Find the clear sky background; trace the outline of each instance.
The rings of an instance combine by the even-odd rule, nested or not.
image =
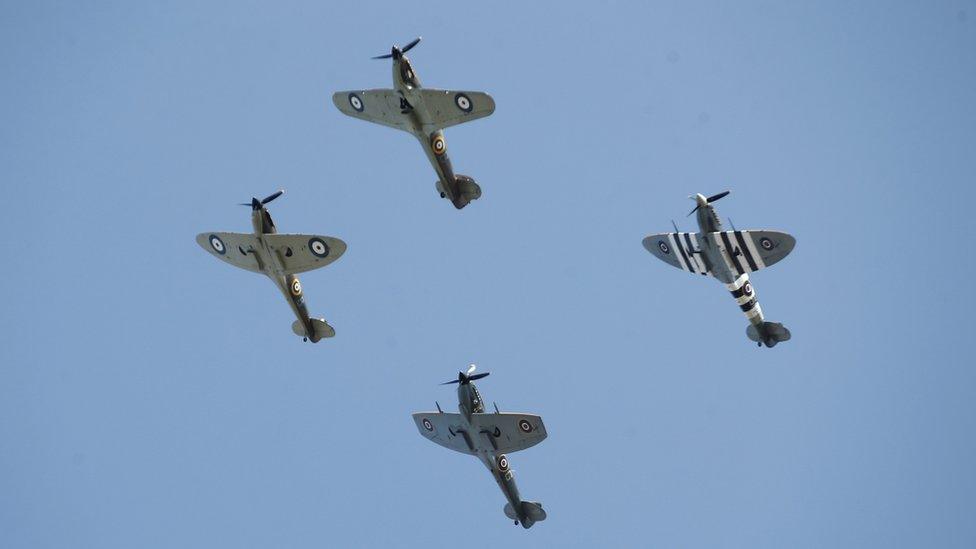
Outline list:
[[[0,174],[3,202],[0,344],[0,546],[5,548],[258,547],[973,547],[976,543],[976,376],[969,346],[974,335],[972,212],[976,158],[976,2],[782,3],[383,2],[258,3],[4,2],[0,7]],[[498,103],[495,115],[445,132],[456,171],[476,177],[485,194],[461,212],[436,196],[433,171],[412,136],[340,115],[329,99],[335,90],[391,86],[390,62],[368,59],[420,34],[425,40],[409,54],[425,86],[489,91]],[[745,338],[746,320],[720,283],[671,269],[641,248],[645,234],[694,226],[687,195],[729,190],[718,211],[741,228],[781,229],[797,236],[797,247],[785,261],[752,277],[766,316],[791,328],[793,340],[761,350]],[[429,443],[417,433],[410,412],[457,405],[453,388],[437,386],[473,362],[493,374],[478,387],[503,410],[541,413],[550,433],[545,443],[510,456],[524,498],[543,502],[550,518],[525,532],[503,516],[504,498],[480,462]],[[328,318],[338,335],[313,346],[290,333],[291,312],[268,279],[221,264],[194,243],[198,231],[250,231],[248,210],[234,204],[286,188],[271,209],[281,231],[339,236],[350,246],[338,263],[302,276],[311,313]]]

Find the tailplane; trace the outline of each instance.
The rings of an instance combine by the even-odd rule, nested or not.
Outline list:
[[[473,200],[480,198],[481,194],[480,186],[476,183],[474,179],[468,176],[456,174],[455,181],[458,191],[458,195],[453,198],[452,202],[457,209],[461,209]],[[440,181],[437,181],[436,186],[442,197],[447,196]]]
[[[530,528],[535,523],[546,519],[547,515],[540,502],[521,501],[520,505],[521,509],[521,517],[515,513],[514,509],[510,503],[506,504],[504,508],[504,512],[507,517],[520,523],[526,529]]]
[[[790,331],[780,323],[768,322],[763,322],[760,329],[755,324],[750,324],[747,328],[747,337],[751,340],[757,342],[760,346],[765,345],[770,348],[775,346],[778,342],[788,341],[791,337]]]
[[[310,318],[309,322],[314,333],[309,334],[304,324],[298,320],[294,321],[292,325],[292,329],[295,334],[312,340],[313,343],[325,338],[335,337],[335,330],[323,319]]]

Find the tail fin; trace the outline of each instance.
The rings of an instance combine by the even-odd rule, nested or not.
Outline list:
[[[774,347],[778,342],[788,341],[791,337],[790,331],[780,323],[768,322],[763,322],[760,329],[756,325],[750,324],[747,328],[747,338],[760,344],[760,346],[764,344],[768,347]]]
[[[456,174],[455,181],[458,191],[458,196],[453,197],[453,204],[457,209],[461,209],[473,200],[480,198],[481,194],[480,186],[476,183],[474,179],[468,176]],[[439,192],[444,196],[444,189],[439,180],[436,185]]]
[[[292,327],[293,332],[297,335],[308,338],[315,342],[319,341],[320,339],[334,337],[335,333],[334,329],[323,319],[310,318],[310,323],[314,332],[309,334],[301,321],[297,320],[293,322]]]
[[[521,501],[520,505],[521,511],[521,518],[515,513],[514,509],[510,503],[506,504],[504,508],[504,512],[507,517],[513,520],[520,522],[524,529],[528,529],[537,522],[545,520],[547,515],[540,502]]]

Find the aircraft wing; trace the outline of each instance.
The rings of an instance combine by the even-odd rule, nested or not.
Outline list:
[[[696,274],[710,274],[699,253],[692,253],[700,250],[700,237],[699,233],[674,232],[654,234],[646,237],[642,242],[645,248],[653,255],[659,259],[677,268]]]
[[[419,91],[430,118],[426,125],[431,127],[425,128],[429,132],[482,118],[491,115],[495,109],[495,103],[492,97],[483,92],[443,90],[439,89],[422,88]]]
[[[335,105],[343,114],[378,124],[406,131],[410,130],[407,117],[401,113],[400,102],[400,97],[394,89],[373,89],[371,90],[354,90],[337,92],[333,94],[333,101]]]
[[[486,433],[491,434],[489,438],[497,452],[510,453],[526,449],[539,443],[547,437],[546,429],[541,417],[537,415],[518,413],[481,413],[472,415],[471,424],[477,434]]]
[[[211,233],[202,233],[196,236],[197,243],[204,249],[216,257],[236,267],[258,273],[262,273],[261,265],[254,253],[247,253],[251,250],[258,250],[260,246],[258,240],[253,234],[239,233],[215,232]]]
[[[714,239],[722,252],[723,257],[731,270],[740,274],[757,271],[770,266],[786,257],[795,246],[795,238],[786,233],[774,231],[760,231],[747,230],[743,231],[725,231],[717,233],[710,233],[710,237]]]
[[[346,250],[346,245],[342,240],[327,236],[296,234],[269,234],[261,236],[271,249],[276,252],[281,261],[284,268],[284,274],[296,274],[324,267],[339,258]]]
[[[475,435],[465,432],[460,414],[454,413],[428,412],[419,412],[411,414],[420,433],[426,438],[444,447],[458,452],[472,455],[476,454],[471,436]]]

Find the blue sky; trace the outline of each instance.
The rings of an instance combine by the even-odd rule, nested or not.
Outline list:
[[[346,3],[3,3],[0,7],[0,174],[4,203],[0,370],[0,544],[4,547],[488,547],[507,546],[802,547],[973,547],[976,495],[976,380],[971,357],[974,260],[969,244],[976,135],[976,3],[958,2],[704,3]],[[389,63],[368,59],[420,34],[425,39],[410,55],[425,86],[488,91],[498,103],[495,115],[445,132],[456,170],[479,181],[484,197],[459,212],[434,194],[435,175],[411,136],[344,117],[330,103],[334,90],[390,86]],[[773,349],[758,349],[745,338],[746,321],[721,284],[669,268],[641,248],[645,234],[692,226],[688,194],[733,190],[717,207],[739,227],[785,230],[798,238],[790,258],[752,277],[766,316],[791,328],[794,339]],[[550,518],[525,532],[504,519],[503,497],[481,464],[423,441],[408,414],[457,403],[453,390],[438,385],[471,362],[492,373],[480,391],[504,410],[541,413],[550,439],[511,458],[524,498],[543,502]],[[220,264],[194,244],[198,231],[249,231],[248,211],[234,203],[286,189],[271,209],[281,231],[330,234],[348,242],[348,253],[332,266],[302,276],[309,308],[336,327],[337,337],[310,346],[290,333],[290,311],[267,279]]]

